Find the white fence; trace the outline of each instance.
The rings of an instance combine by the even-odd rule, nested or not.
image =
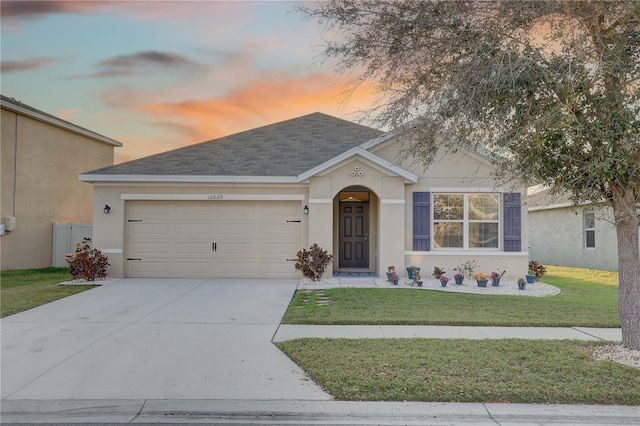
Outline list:
[[[66,254],[75,252],[76,244],[86,238],[92,238],[92,224],[76,224],[72,223],[64,224],[59,224],[53,223],[53,230],[52,255],[52,266],[57,267],[64,267],[68,265],[65,259]]]

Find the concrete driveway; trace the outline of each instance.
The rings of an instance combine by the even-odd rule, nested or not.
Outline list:
[[[123,279],[2,320],[1,396],[3,400],[57,399],[192,399],[329,400],[330,396],[308,379],[300,369],[270,342],[298,283],[294,280],[166,279]]]

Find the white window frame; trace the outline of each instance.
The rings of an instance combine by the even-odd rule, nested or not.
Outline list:
[[[587,250],[594,250],[596,247],[596,240],[595,238],[596,234],[595,225],[596,219],[594,210],[583,210],[583,239],[584,241],[583,248]],[[593,232],[593,247],[588,246],[588,238],[587,236],[589,232]],[[593,227],[587,227],[587,218],[588,214],[590,216],[593,223]]]
[[[503,232],[502,228],[503,220],[503,204],[502,193],[490,191],[472,191],[468,192],[452,191],[431,192],[430,210],[431,246],[431,251],[447,251],[474,250],[490,252],[502,250]],[[460,220],[435,220],[435,198],[439,195],[463,195],[463,247],[437,247],[435,243],[436,242],[435,227],[435,223],[460,223]],[[498,199],[498,220],[469,220],[469,197],[472,195],[497,195]],[[469,247],[469,225],[472,223],[496,223],[498,228],[498,242],[497,247]]]

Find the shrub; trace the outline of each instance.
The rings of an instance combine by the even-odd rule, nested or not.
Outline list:
[[[435,268],[434,266],[434,271],[432,274],[433,277],[439,280],[446,272],[446,271],[436,266]]]
[[[91,238],[84,238],[82,242],[77,244],[75,253],[66,254],[65,259],[69,265],[69,274],[76,280],[94,281],[98,279],[106,278],[107,275],[108,257],[99,250],[91,247]]]
[[[312,281],[316,281],[320,280],[326,268],[333,261],[333,256],[329,254],[327,250],[322,249],[316,242],[308,249],[310,250],[304,249],[297,253],[297,261],[295,265],[295,269],[302,272],[303,276],[312,280]]]
[[[478,266],[476,261],[474,260],[469,260],[455,267],[454,270],[460,273],[470,279]]]
[[[546,273],[546,267],[540,264],[539,262],[535,261],[530,261],[529,264],[529,270],[532,271],[535,276],[535,281],[539,281],[542,276]]]

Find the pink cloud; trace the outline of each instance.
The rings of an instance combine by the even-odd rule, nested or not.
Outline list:
[[[57,112],[57,116],[62,119],[65,120],[70,120],[73,115],[81,110],[80,108],[75,108],[71,109],[61,110]]]
[[[355,121],[360,117],[356,113],[370,107],[376,95],[372,89],[357,90],[348,99],[344,99],[349,87],[328,74],[317,73],[309,76],[293,78],[282,76],[268,76],[264,79],[254,81],[225,95],[171,102],[143,102],[144,97],[131,88],[111,92],[102,98],[124,111],[129,111],[127,121],[153,128],[158,137],[121,136],[117,138],[124,143],[124,147],[116,151],[116,161],[120,162],[220,137],[272,123],[311,113],[317,111]]]
[[[25,21],[31,21],[45,18],[50,15],[63,14],[106,14],[121,15],[140,20],[160,20],[184,21],[194,16],[199,16],[216,13],[221,14],[244,9],[250,5],[238,2],[198,1],[115,1],[107,0],[103,1],[49,0],[34,1],[21,0],[17,1],[2,1],[0,5],[2,19],[6,20],[8,24],[17,25]]]
[[[343,114],[347,111],[340,105],[348,88],[337,82],[334,76],[317,73],[309,76],[289,79],[279,78],[255,81],[224,96],[178,102],[161,102],[142,105],[136,109],[164,123],[173,123],[178,127],[183,127],[189,136],[182,143],[187,144],[210,139],[237,132],[268,123],[274,122],[317,111],[326,112],[330,114]],[[370,106],[375,93],[368,91],[356,91],[345,106],[352,112]]]

